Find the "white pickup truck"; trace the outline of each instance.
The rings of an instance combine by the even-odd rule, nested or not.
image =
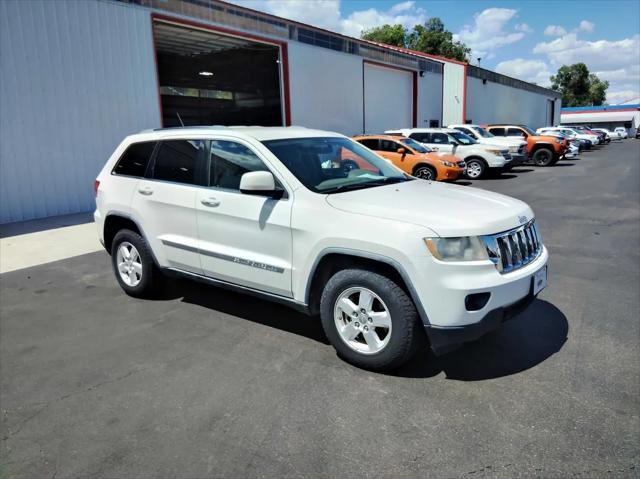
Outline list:
[[[489,172],[502,172],[510,169],[515,165],[507,146],[494,144],[480,144],[472,138],[456,129],[438,128],[406,128],[408,129],[387,130],[385,134],[401,135],[415,140],[435,151],[454,154],[464,160],[467,166],[466,176],[471,179],[479,179]]]
[[[160,292],[165,275],[177,275],[282,303],[320,318],[328,339],[345,360],[368,369],[392,369],[406,361],[426,337],[435,352],[441,354],[494,329],[526,307],[546,285],[547,250],[542,243],[531,208],[522,201],[483,190],[422,180],[409,176],[357,142],[337,133],[293,127],[189,127],[147,131],[124,138],[95,180],[96,208],[94,215],[99,239],[111,257],[113,270],[120,287],[130,296],[145,297]]]

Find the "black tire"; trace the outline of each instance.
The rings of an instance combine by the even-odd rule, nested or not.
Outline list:
[[[113,270],[120,287],[130,296],[143,298],[156,296],[161,293],[164,281],[164,276],[155,263],[149,246],[143,237],[139,234],[130,230],[124,229],[117,232],[113,240],[111,251],[111,257]],[[142,266],[142,273],[138,283],[134,286],[127,284],[122,278],[118,268],[118,250],[125,241],[134,246],[138,253],[140,261],[139,262]]]
[[[488,169],[486,163],[482,159],[478,158],[465,159],[467,167],[465,174],[466,178],[474,180],[476,179],[480,179],[484,177]],[[473,172],[470,176],[469,171]],[[478,172],[476,175],[476,170]]]
[[[340,271],[331,277],[326,284],[321,297],[320,306],[321,321],[325,334],[340,356],[348,362],[356,366],[372,370],[390,370],[398,367],[407,361],[416,351],[419,345],[423,343],[424,333],[420,330],[421,326],[414,304],[401,287],[393,281],[385,276],[370,271],[357,269],[349,269]],[[371,354],[365,354],[354,350],[343,340],[338,331],[334,317],[336,302],[342,293],[353,287],[365,288],[375,293],[385,304],[391,319],[391,330],[389,340],[385,347],[378,352]]]
[[[426,180],[431,181],[436,181],[437,177],[437,173],[435,169],[431,166],[425,165],[419,165],[414,171],[413,176],[417,177],[417,178]]]
[[[541,148],[534,152],[533,157],[533,161],[536,166],[550,166],[552,163],[555,155],[552,151],[546,148]]]

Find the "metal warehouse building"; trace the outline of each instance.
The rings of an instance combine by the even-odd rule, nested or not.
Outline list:
[[[593,106],[579,107],[569,107],[561,109],[561,120],[562,124],[571,125],[588,125],[596,127],[606,128],[612,130],[617,127],[621,127],[625,128],[630,136],[635,136],[636,129],[640,126],[640,104],[624,104],[620,105]]]
[[[129,133],[164,126],[207,124],[294,125],[333,130],[349,135],[410,126],[436,126],[468,122],[480,123],[501,122],[525,123],[535,128],[560,122],[559,93],[463,63],[356,39],[215,0],[88,0],[30,1],[8,0],[0,2],[0,223],[92,210],[93,202],[92,181],[116,145]]]

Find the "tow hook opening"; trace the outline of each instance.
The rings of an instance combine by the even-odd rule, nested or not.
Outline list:
[[[465,299],[465,306],[467,311],[477,311],[483,308],[488,302],[490,298],[491,293],[487,292],[477,293],[467,295]]]

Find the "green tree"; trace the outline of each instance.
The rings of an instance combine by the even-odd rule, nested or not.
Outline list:
[[[440,18],[435,17],[430,19],[423,25],[417,25],[410,31],[401,24],[380,26],[363,31],[361,37],[364,39],[401,47],[463,61],[467,61],[467,56],[470,51],[462,42],[454,41],[452,33],[446,30]]]
[[[366,40],[374,41],[390,45],[401,47],[406,47],[406,42],[407,30],[403,25],[399,24],[392,25],[386,24],[380,27],[376,27],[363,31],[361,37]]]
[[[430,19],[423,25],[416,25],[408,35],[407,46],[410,49],[430,54],[442,56],[461,61],[466,61],[471,50],[462,42],[453,40],[453,34],[445,29],[444,25],[440,18],[435,17]]]
[[[609,82],[600,80],[595,74],[590,74],[589,78],[590,82],[589,92],[591,99],[591,103],[596,106],[599,106],[604,104],[606,100],[606,91],[609,86]]]
[[[569,66],[565,65],[561,66],[556,75],[551,76],[552,89],[562,92],[562,100],[563,106],[579,106],[602,105],[606,98],[606,91],[609,86],[609,82],[600,80],[595,74],[590,73],[587,67],[584,63],[577,63]]]

